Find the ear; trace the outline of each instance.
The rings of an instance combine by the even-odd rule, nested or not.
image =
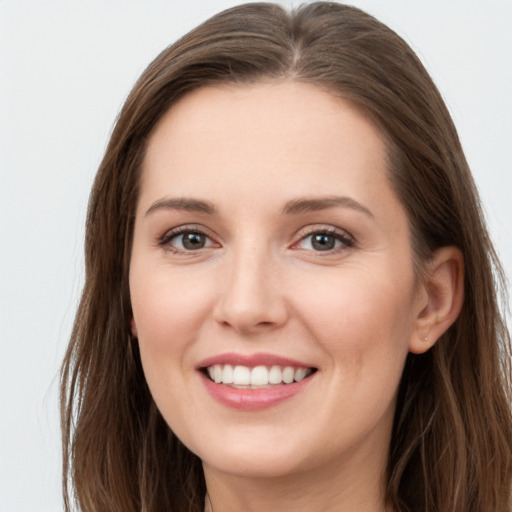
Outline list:
[[[418,293],[419,301],[418,314],[415,321],[415,328],[409,344],[409,351],[418,354],[423,353],[430,349],[441,336],[456,320],[461,310],[464,298],[464,264],[462,254],[458,248],[449,246],[436,250],[432,259],[428,264]]]
[[[133,337],[137,339],[138,335],[136,324],[134,319],[133,316],[130,320],[130,324],[131,332]]]

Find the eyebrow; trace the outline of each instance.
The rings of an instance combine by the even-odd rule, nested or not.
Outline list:
[[[211,203],[207,201],[188,198],[162,198],[153,203],[146,212],[146,216],[158,210],[175,210],[195,212],[203,213],[211,215],[217,215],[217,208]]]
[[[372,218],[374,217],[371,211],[365,206],[350,197],[342,196],[324,196],[322,197],[300,198],[287,202],[283,208],[283,214],[292,215],[319,211],[338,206],[350,208],[363,213]]]
[[[282,214],[287,215],[295,215],[323,210],[339,206],[353,209],[361,212],[373,218],[374,217],[370,210],[360,203],[350,197],[342,196],[327,196],[323,197],[300,198],[289,201],[285,204],[282,210]],[[207,201],[189,198],[163,198],[154,202],[146,212],[146,216],[158,210],[171,210],[186,211],[204,213],[210,215],[217,215],[217,209],[213,204]]]

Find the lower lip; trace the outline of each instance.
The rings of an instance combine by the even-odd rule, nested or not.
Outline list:
[[[300,393],[310,382],[312,376],[307,377],[300,382],[259,389],[241,389],[235,388],[222,384],[218,384],[208,379],[206,376],[202,375],[202,379],[207,390],[214,399],[225,406],[235,409],[249,411],[261,410],[272,407]]]

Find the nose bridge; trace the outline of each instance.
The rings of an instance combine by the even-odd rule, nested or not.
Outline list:
[[[286,317],[286,305],[279,284],[277,276],[278,272],[276,257],[268,244],[261,241],[250,239],[234,246],[229,257],[224,263],[225,265],[217,313],[217,319],[225,325],[229,325],[239,331],[248,332],[275,327],[283,323]]]

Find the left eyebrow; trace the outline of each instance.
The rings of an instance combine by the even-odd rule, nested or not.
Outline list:
[[[318,211],[340,206],[356,210],[363,213],[372,218],[374,218],[374,216],[370,210],[365,206],[352,198],[345,196],[323,196],[321,197],[308,197],[295,199],[286,203],[283,208],[282,213],[286,215],[294,215]]]

